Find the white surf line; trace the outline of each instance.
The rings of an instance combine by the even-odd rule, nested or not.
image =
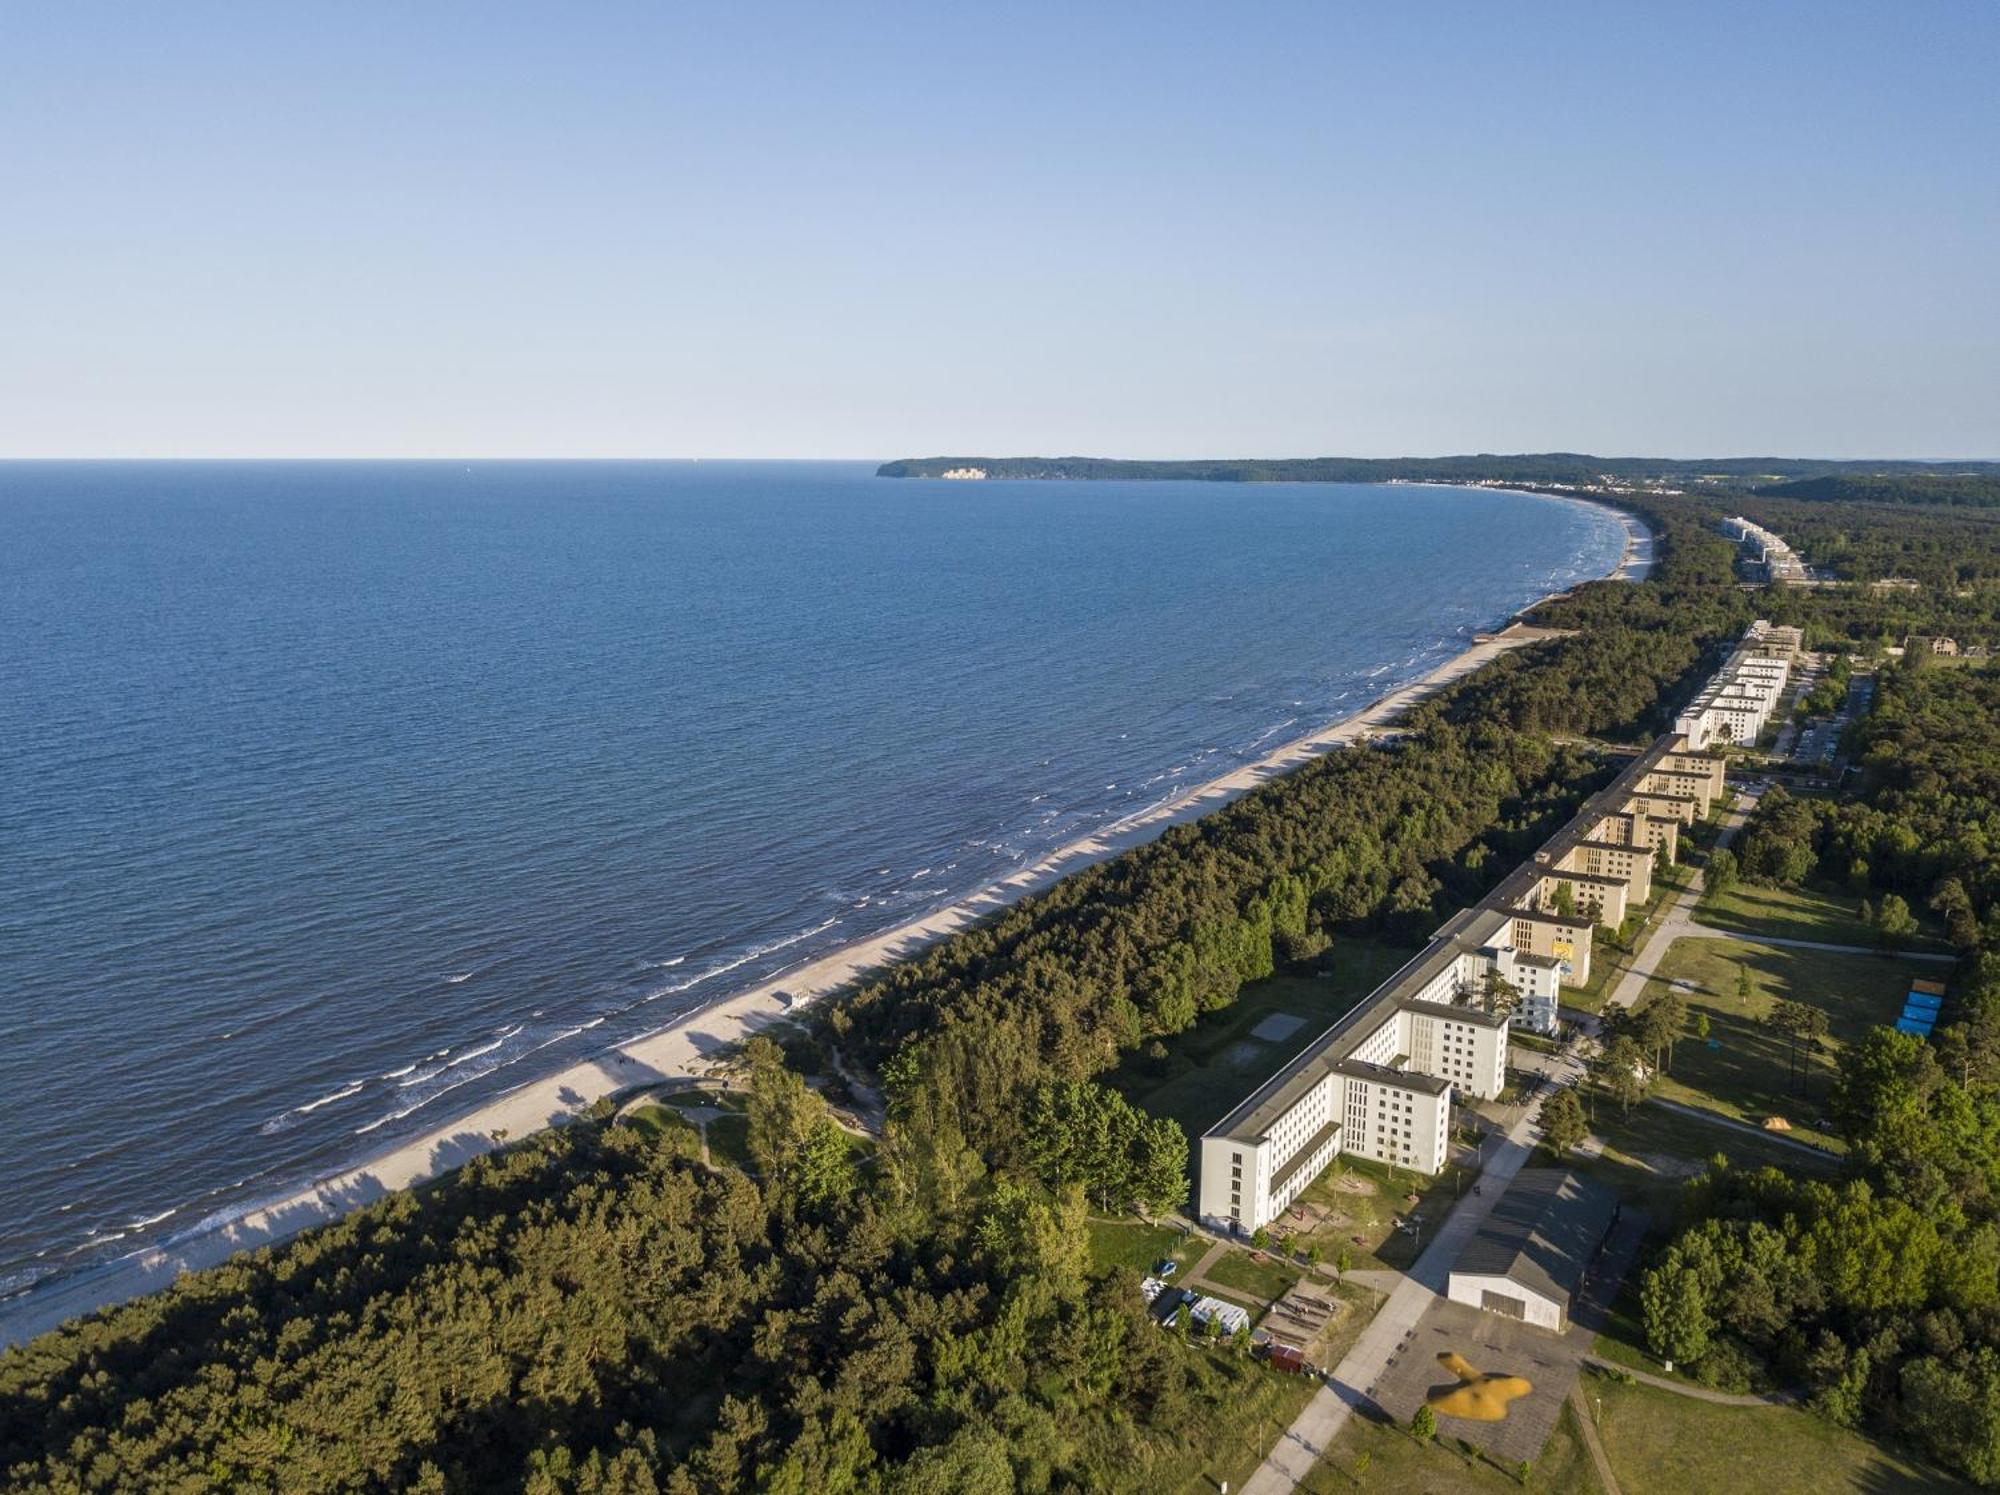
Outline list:
[[[1200,817],[1276,777],[1392,724],[1412,706],[1510,650],[1556,635],[1524,627],[1486,636],[1432,670],[1347,717],[1116,824],[1072,841],[1041,860],[947,907],[828,953],[788,973],[679,1017],[667,1026],[543,1079],[524,1084],[453,1122],[194,1237],[148,1247],[119,1260],[28,1291],[0,1305],[0,1345],[16,1343],[54,1327],[68,1317],[165,1287],[180,1273],[214,1265],[240,1250],[271,1244],[403,1188],[430,1181],[471,1159],[547,1127],[568,1122],[599,1099],[636,1086],[708,1071],[723,1050],[880,970],[1073,873],[1156,838],[1171,827]]]

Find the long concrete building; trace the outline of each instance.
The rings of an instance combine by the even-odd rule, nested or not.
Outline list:
[[[1808,581],[1807,570],[1802,560],[1780,536],[1744,517],[1736,516],[1722,522],[1723,532],[1738,543],[1747,561],[1762,578],[1776,584],[1799,584]]]
[[[1705,749],[1715,742],[1754,745],[1771,719],[1802,647],[1802,631],[1792,627],[1776,627],[1761,619],[1752,624],[1723,667],[1678,718],[1674,726],[1692,749]]]
[[[1724,788],[1724,758],[1690,745],[1677,733],[1656,740],[1480,903],[1449,918],[1423,949],[1206,1133],[1200,1141],[1197,1213],[1208,1226],[1248,1234],[1276,1219],[1338,1155],[1359,1156],[1435,1174],[1447,1160],[1453,1095],[1493,1098],[1504,1086],[1509,1031],[1515,1026],[1542,1033],[1555,1032],[1560,989],[1590,980],[1593,928],[1618,925],[1650,896],[1657,869],[1676,856],[1679,830],[1705,814]]]

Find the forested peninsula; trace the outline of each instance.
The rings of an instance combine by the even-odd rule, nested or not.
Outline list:
[[[2000,483],[2000,462],[1849,461],[1770,457],[1680,459],[1544,453],[1540,454],[1479,454],[1426,458],[1211,459],[1176,461],[1138,461],[1082,457],[938,457],[890,461],[877,468],[878,476],[893,478],[939,478],[951,473],[978,472],[991,479],[1092,480],[1185,480],[1251,482],[1440,482],[1598,485],[1608,480],[1660,486],[1678,482],[1744,489],[1789,480],[1877,480],[1861,488],[1777,490],[1775,496],[1867,498],[1908,491],[1919,495],[1935,488],[1939,498],[1907,497],[1908,502],[1982,502],[1955,494],[1985,490],[1982,484]]]
[[[1188,1142],[1179,1124],[1133,1102],[1122,1081],[1276,973],[1319,974],[1342,950],[1411,940],[1486,891],[1616,770],[1605,749],[1662,731],[1753,616],[1798,624],[1812,648],[1862,660],[1911,630],[2000,639],[2000,527],[1973,511],[1775,499],[1749,512],[1765,524],[1808,509],[1835,517],[1804,541],[1861,573],[1927,568],[1915,588],[1744,589],[1712,499],[1636,493],[1622,498],[1655,528],[1659,564],[1646,582],[1586,584],[1534,614],[1560,633],[1506,655],[1418,708],[1389,742],[1326,756],[1156,841],[1073,876],[883,974],[742,1056],[741,1093],[699,1134],[663,1107],[621,1119],[614,1104],[282,1245],[250,1253],[0,1354],[0,1477],[12,1487],[589,1492],[1146,1490],[1183,1487],[1191,1471],[1253,1463],[1288,1418],[1295,1385],[1226,1340],[1157,1328],[1137,1293],[1140,1260],[1103,1247],[1181,1194]],[[1801,1394],[1822,1426],[1897,1440],[1966,1477],[2000,1485],[2000,989],[1985,951],[2000,935],[2000,820],[1989,750],[1996,702],[1980,674],[1919,676],[1886,676],[1887,709],[1859,741],[1867,766],[1861,802],[1770,803],[1743,846],[1740,876],[1779,888],[1826,881],[1936,907],[1959,962],[1937,1041],[1880,1039],[1846,1049],[1830,1107],[1849,1150],[1831,1179],[1723,1169],[1702,1174],[1662,1216],[1642,1268],[1647,1330],[1696,1366],[1752,1367]],[[884,1121],[865,1146],[839,1129],[831,1105],[879,1093]]]

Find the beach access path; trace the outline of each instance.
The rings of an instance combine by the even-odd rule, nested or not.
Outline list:
[[[1062,879],[1198,818],[1303,765],[1390,727],[1414,706],[1509,651],[1563,634],[1517,622],[1497,633],[1477,636],[1469,647],[1423,676],[1355,713],[1169,800],[1104,827],[954,904],[831,953],[770,981],[686,1015],[661,1030],[505,1094],[457,1120],[218,1227],[47,1283],[0,1305],[0,1347],[30,1339],[77,1315],[159,1290],[181,1274],[218,1264],[239,1251],[274,1244],[401,1190],[429,1182],[473,1159],[550,1126],[565,1124],[602,1098],[706,1072],[748,1037]],[[1632,515],[1617,510],[1629,536],[1615,579],[1636,580],[1648,570],[1652,533]]]
[[[160,1289],[180,1274],[217,1264],[238,1251],[275,1243],[400,1190],[428,1182],[470,1160],[546,1127],[566,1123],[603,1097],[702,1073],[745,1039],[872,973],[921,950],[1079,870],[1155,839],[1170,827],[1192,821],[1313,760],[1391,726],[1413,706],[1509,651],[1561,634],[1517,623],[1497,634],[1486,635],[1424,676],[1350,716],[1147,810],[1108,825],[960,902],[830,953],[780,977],[686,1015],[665,1028],[508,1093],[451,1123],[217,1228],[63,1278],[0,1305],[0,1346],[32,1338],[72,1316]]]

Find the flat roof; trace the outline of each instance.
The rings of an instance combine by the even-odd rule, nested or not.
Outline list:
[[[1401,1089],[1409,1090],[1435,1096],[1449,1090],[1452,1082],[1446,1079],[1417,1072],[1349,1058],[1339,1061],[1335,1067],[1341,1074]]]
[[[1590,839],[1579,843],[1580,848],[1605,851],[1612,851],[1640,857],[1651,857],[1654,853],[1652,847],[1631,843]]]
[[[1627,887],[1627,880],[1619,877],[1551,867],[1543,870],[1545,876],[1573,882],[1580,882],[1606,886]]]
[[[1488,1012],[1483,1008],[1425,1001],[1409,1000],[1402,1004],[1402,1010],[1448,1020],[1465,1022],[1471,1025],[1492,1028],[1502,1028],[1507,1022],[1505,1016]]]
[[[1564,917],[1520,907],[1551,870],[1542,859],[1557,860],[1591,837],[1599,820],[1611,813],[1625,813],[1637,780],[1657,768],[1667,755],[1686,750],[1685,736],[1669,732],[1639,752],[1605,787],[1593,793],[1537,853],[1502,879],[1478,904],[1456,913],[1437,929],[1429,943],[1202,1135],[1206,1137],[1255,1143],[1317,1083],[1333,1072],[1357,1074],[1351,1054],[1395,1015],[1396,1011],[1464,954],[1481,951],[1516,918],[1588,933],[1596,921],[1588,915]],[[1449,1083],[1402,1071],[1386,1070],[1362,1075],[1417,1090]],[[1694,795],[1648,794],[1648,798],[1695,803]],[[1591,879],[1593,875],[1561,873],[1563,877]],[[1624,886],[1622,879],[1600,878],[1595,880]]]

